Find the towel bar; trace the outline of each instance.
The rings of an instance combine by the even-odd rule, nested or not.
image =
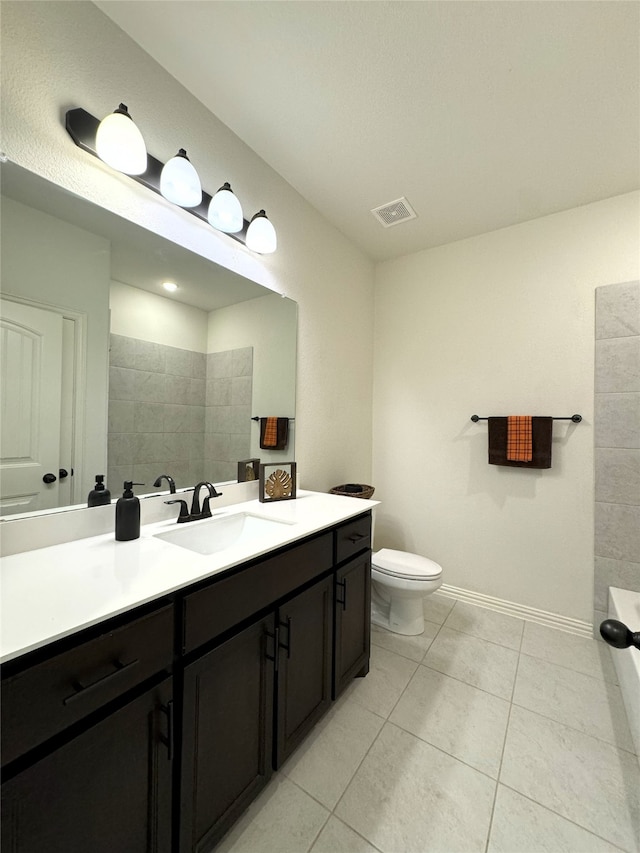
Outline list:
[[[257,416],[253,416],[255,417],[251,417],[251,420],[256,422],[261,420],[261,417]],[[289,417],[288,420],[295,420],[295,418],[293,417]]]
[[[573,414],[575,415],[564,417],[552,417],[552,420],[570,420],[575,423],[580,423],[582,420],[582,416],[578,414]],[[472,422],[477,422],[481,420],[488,420],[488,417],[481,417],[475,414],[470,417]]]

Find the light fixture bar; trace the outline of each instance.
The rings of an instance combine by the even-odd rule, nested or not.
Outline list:
[[[99,159],[96,149],[96,134],[100,121],[82,108],[74,108],[66,112],[65,125],[67,131],[77,146]],[[160,188],[161,174],[164,164],[148,153],[148,163],[147,170],[139,175],[127,175],[127,177],[145,186],[159,195],[162,195]],[[212,197],[203,190],[201,203],[195,207],[181,209],[196,216],[208,224],[208,209]],[[246,246],[246,235],[250,222],[243,218],[243,230],[227,235]]]

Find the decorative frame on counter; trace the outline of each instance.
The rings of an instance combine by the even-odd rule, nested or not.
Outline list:
[[[259,479],[260,467],[260,458],[252,458],[238,461],[237,466],[237,478],[238,482],[254,481]]]
[[[290,462],[265,463],[259,465],[259,490],[258,497],[261,502],[270,502],[295,499],[296,495],[296,462]]]

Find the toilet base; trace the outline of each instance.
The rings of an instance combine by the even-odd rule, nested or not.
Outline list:
[[[371,622],[394,633],[408,636],[421,635],[424,631],[423,597],[413,598],[399,598],[389,602],[384,601],[381,596],[376,594],[375,587],[372,591],[371,614]]]

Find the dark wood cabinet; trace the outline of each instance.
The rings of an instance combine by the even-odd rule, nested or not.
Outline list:
[[[367,551],[360,556],[350,561],[336,571],[335,578],[335,632],[333,678],[333,699],[337,698],[355,676],[367,674],[370,650],[370,620],[371,566],[370,552]]]
[[[8,853],[90,853],[171,853],[171,778],[172,762],[169,750],[171,739],[167,726],[171,723],[171,682],[170,678],[130,702],[5,782],[2,789],[2,850]]]
[[[2,677],[2,849],[16,853],[209,853],[352,679],[369,671],[371,514],[365,511],[361,516],[177,592],[130,615],[124,615],[4,666]]]
[[[241,631],[185,668],[184,684],[182,766],[181,774],[180,849],[184,851],[209,851],[267,782],[272,772],[275,617],[273,613]]]
[[[279,767],[304,738],[328,708],[331,702],[332,614],[333,576],[329,576],[281,606],[278,611],[279,629],[279,657],[278,661],[276,711],[277,731],[274,767]]]

